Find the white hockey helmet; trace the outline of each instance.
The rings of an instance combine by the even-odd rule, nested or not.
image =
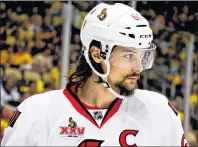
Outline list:
[[[154,60],[156,46],[152,42],[153,38],[153,34],[151,29],[150,29],[148,21],[138,12],[132,8],[126,5],[120,3],[116,3],[112,5],[109,5],[104,3],[100,3],[89,12],[85,18],[81,28],[81,32],[80,35],[83,47],[82,50],[87,62],[93,71],[95,73],[104,80],[108,83],[107,78],[110,71],[109,58],[112,50],[115,45],[131,48],[133,48],[145,51],[141,58],[141,62],[143,69],[147,69],[151,68]],[[94,40],[101,42],[101,57],[105,58],[106,69],[107,67],[107,72],[103,74],[98,72],[93,66],[89,58],[89,51],[90,43]],[[114,92],[112,93],[117,96],[123,98],[118,94]],[[105,87],[107,87],[112,91],[109,85]]]

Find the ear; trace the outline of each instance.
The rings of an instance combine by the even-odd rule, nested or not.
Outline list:
[[[90,54],[93,60],[97,63],[101,63],[103,60],[103,59],[100,55],[100,49],[98,47],[94,46],[93,45],[90,49]]]

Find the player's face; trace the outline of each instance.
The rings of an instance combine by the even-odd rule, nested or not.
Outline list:
[[[128,96],[134,93],[135,86],[143,69],[141,63],[141,59],[140,59],[142,52],[137,50],[137,49],[126,48],[118,46],[116,47],[115,47],[109,60],[110,64],[110,73],[108,79],[109,82],[111,86],[114,90],[122,95]]]

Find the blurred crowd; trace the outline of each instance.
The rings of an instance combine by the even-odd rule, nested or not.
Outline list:
[[[0,32],[1,36],[0,41],[1,47],[0,62],[1,78],[1,102],[5,104],[3,113],[2,114],[4,118],[1,122],[1,128],[5,127],[9,118],[12,114],[12,110],[24,100],[32,95],[59,88],[60,82],[60,65],[61,43],[61,31],[63,21],[61,12],[63,2],[58,2],[47,1],[43,2],[0,2],[0,22],[1,28]],[[190,145],[194,146],[197,145],[198,115],[198,89],[197,84],[198,62],[198,50],[197,46],[198,42],[197,24],[198,20],[197,2],[164,2],[137,2],[137,9],[149,22],[154,34],[154,41],[157,46],[156,60],[152,69],[143,73],[137,87],[145,89],[156,91],[166,95],[177,110],[183,124],[184,118],[184,107],[185,75],[187,55],[187,51],[189,44],[193,44],[194,48],[193,53],[193,74],[191,78],[191,94],[189,99],[190,105],[190,130],[187,137]],[[72,73],[81,53],[80,30],[83,20],[86,15],[99,1],[80,2],[82,1],[73,1],[71,38],[70,55],[70,73]],[[131,5],[131,1],[120,1],[123,3]],[[195,41],[191,42],[191,35],[195,36]],[[114,2],[105,1],[106,3],[113,4]]]
[[[33,95],[47,91],[59,88],[60,78],[60,66],[61,44],[61,33],[63,20],[62,17],[62,2],[55,1],[35,2],[31,2],[8,1],[4,2],[0,2],[0,27],[1,25],[0,34],[0,46],[1,49],[0,54],[0,71],[1,77],[0,81],[1,95],[1,106],[4,105],[4,109],[1,109],[1,125],[1,136],[3,133],[2,129],[6,127],[7,122],[12,114],[13,110],[25,99]]]
[[[22,101],[26,98],[34,94],[43,92],[47,90],[58,89],[59,87],[60,71],[60,67],[61,41],[62,18],[61,13],[62,6],[61,2],[49,2],[1,2],[0,13],[1,36],[0,40],[1,48],[1,55],[0,53],[1,61],[0,65],[1,71],[1,83],[4,90],[1,97],[1,101]],[[14,93],[11,96],[7,93]]]

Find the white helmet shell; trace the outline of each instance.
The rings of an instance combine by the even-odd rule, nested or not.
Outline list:
[[[83,52],[87,62],[95,73],[103,79],[107,80],[107,76],[109,75],[110,69],[109,61],[108,60],[110,56],[113,46],[118,45],[126,47],[130,47],[138,49],[144,49],[146,50],[150,48],[153,38],[153,34],[151,29],[150,29],[148,21],[138,12],[132,8],[126,5],[120,3],[116,3],[112,5],[107,4],[103,3],[100,3],[89,12],[85,18],[81,28],[81,31],[80,35],[83,46]],[[103,56],[107,67],[107,71],[104,75],[95,70],[90,61],[89,56],[89,51],[90,43],[94,40],[101,42],[101,51],[106,54]]]

